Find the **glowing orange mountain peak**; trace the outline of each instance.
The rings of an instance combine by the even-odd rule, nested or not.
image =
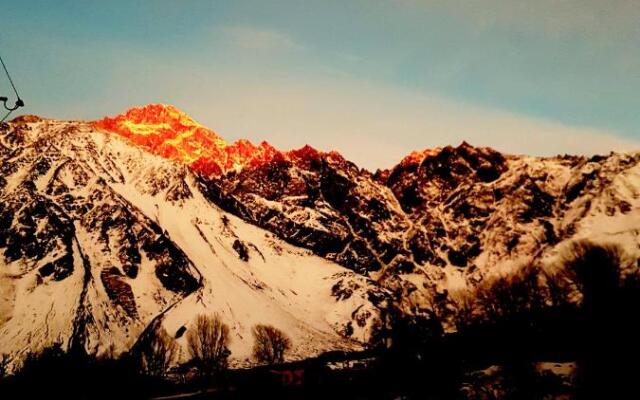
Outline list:
[[[155,154],[187,164],[196,171],[208,175],[219,175],[232,170],[237,170],[247,165],[255,165],[272,159],[280,152],[265,142],[257,146],[246,140],[240,140],[230,145],[212,130],[202,126],[186,114],[173,106],[158,104],[151,104],[143,107],[135,107],[115,117],[107,117],[93,123],[96,128],[119,135],[139,146]]]

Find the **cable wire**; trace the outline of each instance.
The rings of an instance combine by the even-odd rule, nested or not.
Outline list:
[[[14,110],[9,110],[5,115],[0,121],[0,124],[2,124],[11,114]]]
[[[10,83],[15,93],[17,98],[20,99],[20,96],[12,79],[1,56],[0,54],[0,62]]]

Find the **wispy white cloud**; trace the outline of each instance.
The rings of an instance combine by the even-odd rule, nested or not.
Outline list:
[[[228,26],[221,29],[226,39],[230,41],[230,45],[241,49],[262,51],[298,50],[304,48],[300,44],[293,40],[289,35],[273,30],[261,29],[248,26]]]

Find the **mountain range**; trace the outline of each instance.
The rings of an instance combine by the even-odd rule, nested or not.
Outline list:
[[[163,327],[181,345],[179,360],[187,361],[185,331],[191,328],[198,314],[218,313],[230,328],[232,366],[251,366],[252,326],[268,323],[288,334],[294,343],[287,359],[302,359],[333,350],[353,351],[375,345],[396,319],[437,322],[444,332],[456,332],[468,316],[468,305],[481,288],[496,280],[521,273],[532,266],[545,271],[556,271],[567,246],[582,240],[620,245],[637,274],[640,237],[640,154],[611,153],[607,155],[539,157],[506,154],[468,144],[412,152],[391,169],[366,171],[334,151],[323,152],[309,146],[284,152],[265,142],[257,145],[245,140],[229,143],[173,106],[152,104],[96,121],[60,121],[24,115],[0,126],[0,350],[16,360],[56,342],[98,356],[116,356],[133,348],[146,335]]]

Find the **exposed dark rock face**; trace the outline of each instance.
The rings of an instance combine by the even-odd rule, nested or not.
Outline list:
[[[398,238],[402,229],[409,226],[403,214],[394,209],[395,198],[386,189],[376,184],[369,173],[361,170],[335,153],[319,153],[309,146],[269,161],[219,178],[204,179],[203,183],[211,199],[225,208],[260,226],[270,230],[291,243],[309,248],[319,255],[326,257],[361,273],[378,270],[382,264],[390,261],[403,249]],[[384,231],[393,231],[393,237],[385,238],[378,234]]]
[[[239,258],[244,261],[248,261],[249,259],[249,253],[246,245],[241,241],[237,239],[236,239],[233,244],[233,248],[237,253]]]
[[[131,289],[131,286],[122,279],[121,280],[122,274],[116,267],[102,269],[100,276],[108,296],[115,304],[123,308],[127,315],[132,318],[136,318],[138,316],[134,295]]]
[[[414,272],[416,267],[452,265],[458,267],[478,266],[475,260],[483,256],[485,264],[520,254],[519,248],[541,240],[549,246],[561,239],[555,222],[562,218],[569,203],[579,195],[588,197],[594,193],[597,177],[598,166],[612,161],[607,157],[589,160],[570,156],[542,159],[506,156],[492,149],[476,147],[463,143],[459,146],[413,153],[392,169],[371,174],[358,168],[335,153],[321,153],[309,147],[285,153],[266,161],[220,177],[203,178],[203,186],[212,200],[245,219],[269,230],[294,244],[308,248],[359,273],[367,274],[387,268],[401,274]],[[633,163],[616,161],[613,174],[622,171]],[[619,212],[631,208],[621,200]],[[565,175],[561,180],[554,173]]]

